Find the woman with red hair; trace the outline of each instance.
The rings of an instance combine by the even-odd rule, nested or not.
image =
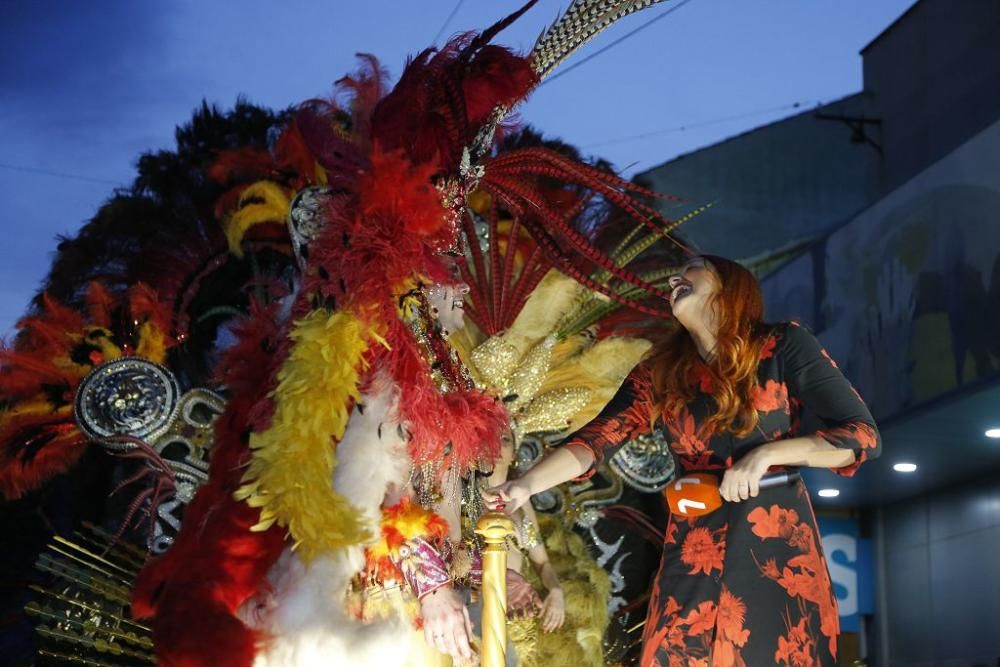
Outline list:
[[[837,607],[808,493],[803,483],[761,490],[758,483],[767,472],[789,466],[823,467],[847,476],[880,452],[880,437],[870,411],[811,333],[794,323],[764,324],[761,289],[755,277],[741,265],[717,256],[694,257],[670,281],[672,310],[680,326],[631,374],[601,414],[523,476],[486,492],[488,504],[512,511],[525,504],[532,494],[591,472],[600,461],[643,433],[659,429],[670,445],[682,473],[707,472],[719,476],[723,507],[697,518],[673,516],[667,526],[660,569],[654,582],[643,639],[642,665],[835,665],[839,627]],[[806,435],[799,430],[803,409],[809,409],[825,427]]]

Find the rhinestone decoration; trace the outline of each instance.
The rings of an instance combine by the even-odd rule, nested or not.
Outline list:
[[[508,390],[509,394],[515,397],[510,406],[510,410],[516,410],[529,402],[537,393],[541,387],[545,376],[548,372],[551,361],[552,351],[557,341],[555,335],[550,335],[533,347],[525,356],[515,371],[511,374]]]
[[[287,222],[295,256],[300,267],[304,269],[308,252],[308,245],[318,237],[325,223],[324,212],[333,195],[332,189],[322,186],[312,186],[304,189],[297,194],[291,203]]]
[[[128,435],[148,441],[153,441],[168,429],[178,405],[180,390],[172,373],[155,363],[134,357],[125,357],[103,364],[92,371],[81,384],[75,397],[75,416],[81,430],[90,438],[99,441],[114,435]],[[130,445],[121,445],[127,449]]]
[[[674,458],[661,429],[654,429],[651,434],[644,434],[629,442],[610,459],[609,464],[612,469],[619,474],[625,483],[640,492],[649,493],[657,492],[665,488],[674,476],[675,470]]]
[[[564,387],[543,393],[532,400],[528,406],[517,415],[517,433],[527,433],[549,431],[562,431],[566,429],[569,423],[569,418],[583,408],[590,401],[591,393],[589,389],[581,387]]]
[[[208,389],[191,389],[182,396],[174,418],[165,434],[152,443],[153,448],[166,462],[174,473],[176,488],[174,497],[157,508],[157,518],[150,550],[155,556],[164,553],[173,543],[182,521],[186,505],[190,503],[199,487],[208,480],[211,449],[213,444],[213,428],[215,420],[225,410],[225,402],[221,396]]]
[[[499,336],[495,336],[488,339],[472,351],[471,358],[480,374],[492,389],[500,391],[506,388],[507,379],[517,366],[520,356],[516,347]]]
[[[224,411],[225,403],[221,396],[207,389],[192,389],[182,396],[175,416],[165,433],[152,444],[153,448],[166,460],[179,480],[184,478],[197,486],[208,480],[210,450],[213,443],[213,427],[215,419]]]

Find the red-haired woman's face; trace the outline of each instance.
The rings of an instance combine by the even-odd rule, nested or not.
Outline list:
[[[674,316],[684,327],[689,329],[693,326],[709,326],[715,319],[712,310],[713,296],[719,292],[721,285],[719,278],[709,261],[701,257],[694,257],[681,268],[680,272],[669,278],[669,284],[671,289],[670,302]]]

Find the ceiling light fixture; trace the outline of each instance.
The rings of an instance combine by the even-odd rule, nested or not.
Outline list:
[[[840,491],[837,489],[830,488],[826,488],[818,491],[818,496],[826,498],[834,498],[840,496]]]
[[[913,463],[905,462],[900,463],[896,463],[893,467],[894,470],[898,472],[909,473],[917,471],[917,465]]]
[[[985,433],[986,437],[997,439],[1000,439],[1000,428],[989,428]]]

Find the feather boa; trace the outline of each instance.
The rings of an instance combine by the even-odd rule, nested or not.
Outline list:
[[[319,664],[369,665],[403,665],[413,649],[410,640],[411,619],[395,614],[362,622],[348,612],[346,597],[353,577],[365,568],[365,545],[357,544],[332,552],[325,552],[306,564],[297,551],[287,548],[269,574],[273,594],[264,596],[256,621],[265,637],[254,667],[284,667]],[[374,394],[364,396],[363,403],[354,408],[347,430],[338,446],[339,464],[332,479],[335,492],[352,499],[369,534],[377,534],[381,516],[380,506],[389,488],[405,486],[409,465],[405,452],[405,444],[392,424],[396,419],[398,396],[396,389],[380,377],[370,389]]]
[[[451,463],[463,471],[477,465],[490,465],[499,457],[500,438],[508,423],[506,411],[498,400],[476,389],[441,392],[432,379],[428,365],[410,332],[397,317],[389,326],[386,338],[389,344],[381,361],[399,385],[401,394],[400,418],[410,434],[409,453],[415,465],[426,463]]]
[[[240,195],[237,209],[223,220],[223,227],[232,253],[238,257],[243,257],[242,242],[248,230],[257,224],[270,223],[285,224],[291,200],[290,193],[271,181],[259,181],[243,189]]]
[[[324,551],[360,543],[370,537],[359,519],[358,512],[346,498],[330,489],[330,480],[337,463],[334,443],[342,438],[348,425],[349,409],[358,398],[359,372],[371,335],[357,318],[343,310],[333,314],[318,309],[294,324],[290,337],[292,344],[288,357],[278,373],[278,383],[274,392],[275,410],[271,425],[266,431],[250,434],[251,462],[235,497],[261,509],[260,520],[252,530],[265,530],[276,524],[287,528],[295,547],[299,549],[307,562]]]
[[[446,261],[436,252],[449,245],[457,231],[431,180],[442,172],[452,173],[485,117],[498,104],[511,104],[536,83],[527,60],[487,43],[507,20],[477,38],[462,36],[432,58],[430,52],[411,63],[393,92],[377,103],[383,78],[371,59],[368,74],[342,82],[342,87],[354,91],[353,137],[342,142],[336,129],[350,113],[322,103],[306,103],[270,155],[259,151],[225,156],[212,172],[217,179],[283,179],[270,185],[235,186],[220,200],[223,211],[237,209],[226,225],[230,243],[238,253],[239,240],[255,224],[280,218],[288,192],[315,182],[341,188],[320,237],[310,246],[310,265],[294,315],[299,318],[284,341],[257,348],[248,334],[224,363],[258,364],[256,384],[231,384],[232,399],[218,422],[210,481],[189,506],[180,536],[165,558],[143,571],[136,592],[136,612],[156,615],[157,650],[162,665],[250,665],[256,641],[266,640],[261,664],[287,664],[301,656],[318,656],[328,637],[330,653],[355,649],[356,639],[369,633],[386,647],[406,651],[397,622],[384,631],[344,625],[343,598],[327,597],[342,589],[364,561],[363,544],[375,536],[377,505],[368,504],[366,492],[381,500],[379,485],[354,487],[329,480],[361,480],[378,469],[367,449],[348,467],[343,440],[365,362],[377,359],[388,370],[402,397],[398,418],[414,434],[410,454],[397,457],[406,464],[444,453],[449,436],[458,461],[495,458],[505,417],[499,403],[473,391],[441,396],[395,310],[395,300],[417,278],[440,280],[450,277]],[[235,617],[235,610],[264,588],[264,576],[282,549],[282,525],[287,527],[297,550],[287,552],[271,583],[279,588],[273,621],[250,629]],[[397,332],[392,351],[365,352],[386,328]]]
[[[449,531],[448,522],[440,516],[423,508],[404,497],[397,505],[384,509],[380,537],[368,550],[368,559],[370,567],[378,581],[404,581],[392,558],[406,542],[416,537],[422,537],[439,548]]]
[[[237,618],[235,612],[265,584],[267,572],[283,550],[284,532],[276,527],[259,533],[250,530],[259,520],[260,511],[232,498],[248,459],[247,438],[251,428],[264,428],[270,415],[266,396],[275,372],[273,351],[281,333],[273,308],[266,309],[252,303],[249,318],[233,327],[239,342],[223,356],[216,379],[230,389],[233,397],[216,423],[209,482],[199,490],[185,512],[185,522],[172,547],[163,557],[149,562],[138,575],[133,590],[133,614],[139,618],[154,616],[153,631],[158,664],[168,667],[250,667],[260,635]]]

